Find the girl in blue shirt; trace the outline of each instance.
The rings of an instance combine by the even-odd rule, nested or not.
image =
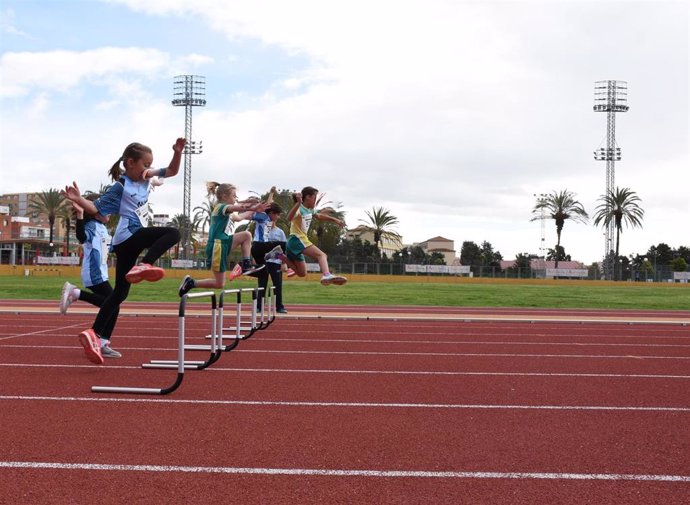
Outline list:
[[[116,256],[116,277],[113,292],[104,300],[92,328],[85,330],[78,335],[88,359],[97,364],[104,363],[101,348],[109,343],[117,318],[120,304],[127,298],[131,284],[145,280],[153,282],[161,279],[164,275],[164,270],[152,264],[181,239],[177,228],[167,227],[148,227],[148,197],[152,187],[150,179],[156,176],[162,178],[175,176],[179,171],[182,153],[186,142],[185,138],[178,138],[173,146],[173,156],[168,168],[152,169],[153,156],[151,148],[139,143],[132,143],[126,147],[121,157],[114,163],[109,172],[114,183],[103,196],[92,202],[82,197],[76,183],[66,187],[62,193],[67,199],[80,205],[87,213],[105,215],[118,214],[120,219],[112,241],[112,251]],[[139,264],[136,259],[146,250]]]
[[[71,303],[81,300],[100,308],[107,297],[112,293],[113,289],[109,281],[108,265],[107,261],[110,244],[112,239],[105,225],[109,218],[99,215],[85,215],[83,210],[77,203],[72,203],[75,211],[76,220],[75,225],[77,238],[83,249],[83,255],[81,271],[82,284],[86,289],[81,289],[69,282],[64,283],[60,304],[60,312],[65,315]],[[104,358],[118,358],[122,355],[117,351],[109,347],[107,342],[101,348],[101,353]],[[116,320],[117,314],[112,322]]]

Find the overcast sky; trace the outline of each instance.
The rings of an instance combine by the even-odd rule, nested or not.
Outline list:
[[[1,53],[0,58],[0,193],[39,191],[77,181],[83,191],[109,183],[106,172],[130,141],[139,141],[153,148],[155,167],[168,165],[174,138],[184,135],[184,108],[171,106],[174,75],[205,75],[207,105],[193,110],[193,138],[203,141],[204,153],[192,158],[192,208],[203,203],[205,180],[235,183],[241,197],[274,186],[296,190],[311,184],[342,205],[349,227],[356,227],[373,207],[385,207],[401,221],[397,229],[407,245],[440,235],[454,241],[458,256],[463,241],[490,242],[507,260],[522,252],[539,254],[541,231],[539,222],[529,222],[536,194],[569,189],[592,216],[605,187],[605,163],[593,160],[592,152],[606,141],[606,114],[592,112],[595,80],[626,80],[630,110],[616,115],[616,137],[624,157],[616,166],[616,185],[637,191],[645,210],[644,229],[623,229],[620,254],[643,253],[654,243],[690,246],[689,120],[688,84],[689,5],[688,1],[562,1],[350,0],[346,1],[116,0],[3,0],[0,6]],[[600,261],[605,249],[602,228],[566,221],[561,243],[574,260]],[[177,176],[155,191],[151,201],[156,213],[180,214],[183,206],[183,176]],[[555,223],[546,224],[546,246],[556,245]]]

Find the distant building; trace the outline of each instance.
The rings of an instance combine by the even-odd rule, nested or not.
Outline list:
[[[32,193],[20,193],[4,194],[0,195],[0,208],[6,208],[7,212],[0,212],[12,216],[27,217],[33,225],[41,227],[49,227],[48,217],[44,214],[40,214],[29,207],[39,193],[34,192]]]
[[[442,254],[446,265],[451,265],[458,264],[456,260],[456,252],[454,248],[454,241],[440,236],[438,236],[413,245],[421,247],[427,254],[438,253]]]
[[[357,227],[346,231],[346,239],[351,240],[358,237],[363,242],[367,241],[373,245],[374,243],[374,233],[366,225],[361,225]],[[396,240],[386,237],[382,237],[379,246],[380,252],[390,258],[392,257],[394,253],[399,251],[403,248],[402,241],[402,237]]]
[[[161,227],[169,225],[171,221],[171,220],[168,214],[153,214],[153,218],[152,221],[154,226]]]
[[[10,215],[10,208],[6,205],[0,205],[0,264],[31,264],[39,250],[45,254],[49,247],[49,227],[33,224],[28,216]]]

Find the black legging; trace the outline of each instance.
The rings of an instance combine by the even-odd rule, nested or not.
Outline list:
[[[116,272],[115,285],[113,291],[104,301],[92,327],[99,336],[109,340],[116,323],[120,304],[127,298],[131,285],[124,277],[136,263],[139,256],[144,250],[148,249],[141,262],[152,264],[181,239],[178,229],[170,227],[148,227],[139,229],[135,234],[123,242],[113,247],[116,257]]]
[[[113,289],[108,280],[104,281],[104,282],[88,287],[89,292],[81,288],[80,293],[79,300],[84,301],[100,308],[113,291]],[[119,306],[118,306],[114,315],[111,319],[111,327],[104,332],[111,336],[112,333],[112,325],[114,325],[117,319],[119,312]]]
[[[281,265],[276,263],[265,261],[264,255],[277,246],[281,246],[284,252],[286,248],[286,243],[277,241],[267,242],[261,242],[253,241],[252,246],[251,253],[257,265],[266,264],[265,268],[260,270],[256,273],[259,287],[264,289],[258,292],[257,307],[261,308],[265,292],[267,288],[269,275],[270,275],[272,283],[275,289],[276,301],[276,309],[284,309],[282,299],[282,278]]]

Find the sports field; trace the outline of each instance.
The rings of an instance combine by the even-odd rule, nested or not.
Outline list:
[[[124,356],[96,367],[85,359],[75,334],[91,324],[95,309],[75,305],[66,316],[60,316],[54,301],[3,300],[0,309],[0,503],[343,503],[553,503],[646,504],[687,503],[690,497],[690,314],[682,311],[636,311],[397,306],[296,305],[204,370],[187,370],[178,389],[167,395],[92,393],[91,386],[161,387],[175,380],[176,370],[142,369],[143,362],[176,358],[180,321],[177,303],[126,303],[112,343]],[[211,325],[211,311],[198,304],[184,318],[187,343],[204,344]]]

